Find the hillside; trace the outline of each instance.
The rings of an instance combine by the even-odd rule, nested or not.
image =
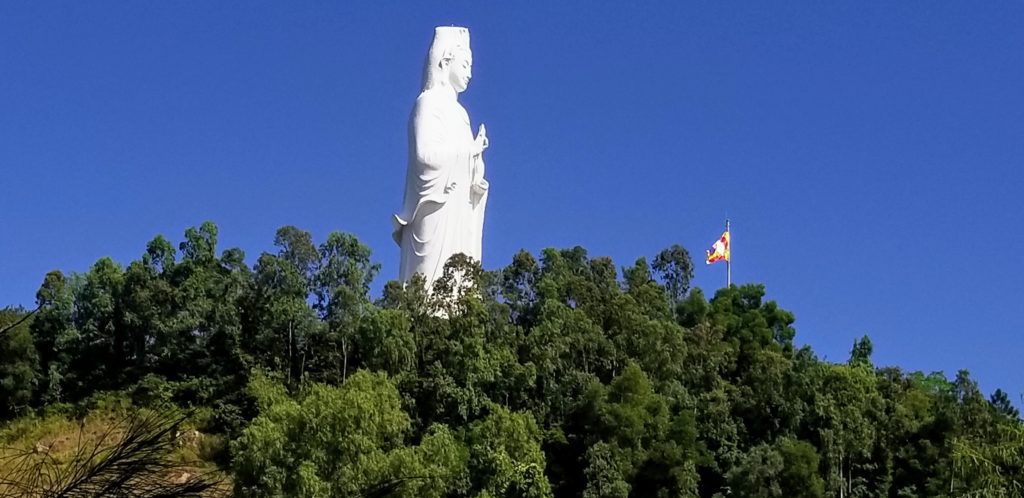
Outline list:
[[[274,235],[275,253],[262,253],[250,268],[241,249],[217,250],[217,227],[210,222],[187,230],[177,247],[161,236],[149,242],[140,258],[125,265],[103,258],[83,274],[47,273],[37,295],[39,310],[5,309],[0,316],[0,443],[14,449],[0,455],[0,477],[12,475],[9,456],[18,450],[56,454],[56,469],[77,465],[78,433],[111,449],[139,414],[152,414],[162,425],[159,459],[178,471],[156,471],[168,484],[215,469],[222,490],[238,496],[555,497],[781,497],[1024,496],[1024,430],[1019,413],[1002,390],[985,397],[966,370],[950,378],[873,364],[870,338],[856,340],[847,363],[822,362],[809,347],[795,346],[795,315],[767,298],[763,284],[718,289],[710,298],[689,283],[693,272],[690,254],[679,245],[622,267],[579,248],[517,254],[507,267],[485,272],[473,261],[455,256],[431,295],[417,282],[405,287],[390,281],[375,301],[369,291],[378,271],[369,248],[350,235],[333,233],[318,246],[307,231],[285,226]]]

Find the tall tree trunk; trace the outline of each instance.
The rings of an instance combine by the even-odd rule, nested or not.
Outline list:
[[[844,459],[842,450],[840,450],[839,466],[840,488],[840,498],[845,498],[845,481],[843,473],[843,463]]]
[[[293,321],[289,319],[288,329],[289,333],[288,338],[288,383],[290,386],[291,381],[293,366],[293,355],[292,351],[293,335]]]
[[[848,467],[847,472],[847,477],[848,485],[847,490],[852,496],[852,461],[848,459],[847,463]]]
[[[955,469],[956,464],[955,460],[953,460],[951,465],[950,476],[950,494],[952,495],[954,487]]]
[[[343,357],[342,380],[343,383],[347,378],[347,365],[348,361],[347,344],[347,340],[344,338],[342,338],[342,353]]]

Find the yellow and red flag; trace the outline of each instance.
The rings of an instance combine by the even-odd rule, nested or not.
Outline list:
[[[714,243],[710,250],[706,251],[707,255],[706,264],[711,264],[720,261],[730,261],[730,234],[728,230],[722,233],[722,235],[719,240]]]

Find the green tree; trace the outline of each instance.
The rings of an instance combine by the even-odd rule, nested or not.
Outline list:
[[[80,339],[79,347],[69,368],[70,375],[65,387],[72,392],[75,399],[84,398],[91,390],[113,390],[124,386],[127,380],[124,376],[131,363],[131,344],[121,323],[120,304],[123,279],[123,271],[111,258],[100,258],[83,277],[82,285],[75,297],[74,325],[78,331]]]
[[[172,244],[160,235],[148,242],[146,251],[142,258],[129,264],[124,274],[120,303],[121,311],[120,325],[125,329],[123,334],[129,340],[130,358],[128,378],[137,379],[155,370],[166,345],[163,341],[167,338],[174,318],[176,302],[176,291],[168,278],[174,271],[176,257]]]
[[[65,385],[69,376],[73,378],[74,373],[70,371],[71,362],[79,353],[80,335],[73,322],[73,315],[75,310],[74,279],[69,279],[59,271],[51,271],[46,276],[36,296],[39,311],[30,326],[34,343],[39,357],[40,400],[41,404],[66,401]]]
[[[818,469],[819,459],[814,447],[806,442],[789,439],[782,439],[772,444],[761,444],[754,447],[740,457],[736,465],[726,474],[730,495],[757,498],[781,497],[792,498],[824,498],[824,484]]]
[[[0,401],[0,421],[24,413],[31,405],[37,381],[38,356],[30,334],[28,322],[23,321],[28,313],[23,309],[17,308],[2,308],[0,312],[0,330],[6,330],[0,337]]]
[[[775,446],[783,461],[783,468],[779,474],[779,486],[782,491],[782,496],[793,498],[820,498],[825,496],[824,489],[824,482],[820,475],[819,464],[820,458],[815,448],[807,442],[787,438],[777,442]]]
[[[349,362],[354,357],[353,342],[362,321],[372,304],[369,295],[369,286],[381,266],[370,261],[371,251],[352,235],[332,232],[319,248],[319,258],[312,276],[312,293],[315,299],[314,308],[324,325],[313,339],[310,349],[318,353],[312,359],[312,367],[320,379],[331,382],[344,382],[350,368]]]
[[[865,335],[860,339],[855,341],[850,355],[849,364],[854,365],[860,365],[871,366],[871,356],[873,352],[873,345],[869,338]]]
[[[688,291],[694,274],[692,260],[688,251],[680,245],[674,245],[658,253],[651,266],[659,276],[670,298],[675,302],[681,301]]]
[[[997,388],[990,397],[989,401],[993,409],[999,414],[1013,420],[1020,420],[1020,412],[1012,403],[1007,393],[1001,389]]]
[[[780,474],[784,467],[783,457],[768,444],[760,444],[742,455],[736,465],[725,475],[731,495],[753,498],[776,498],[785,496],[780,484]]]
[[[411,428],[410,419],[402,410],[398,391],[385,375],[360,371],[352,374],[340,388],[316,383],[308,385],[293,399],[281,385],[264,377],[255,377],[249,388],[258,401],[259,414],[232,444],[236,495],[248,497],[288,496],[318,498],[349,496],[439,497],[459,489],[467,460],[467,452],[445,426],[435,426],[428,429],[417,445],[406,444]]]
[[[495,407],[492,413],[480,420],[470,423],[465,445],[469,448],[469,471],[471,486],[471,495],[486,497],[544,498],[553,496],[551,487],[544,472],[546,465],[545,456],[541,449],[540,432],[532,416],[527,413],[513,413],[502,407]]]
[[[630,495],[631,487],[627,481],[629,463],[621,461],[621,458],[610,443],[599,442],[589,448],[585,457],[587,465],[584,471],[586,482],[586,487],[583,492],[583,498],[626,498]]]
[[[285,227],[278,230],[275,242],[279,250],[277,254],[262,253],[254,267],[253,288],[247,300],[248,306],[247,321],[243,327],[243,334],[247,343],[247,349],[256,362],[266,367],[285,372],[289,385],[304,377],[307,361],[316,353],[310,349],[312,338],[317,335],[321,325],[314,310],[307,303],[310,296],[313,274],[318,255],[310,234],[293,227]]]
[[[596,494],[606,491],[617,493],[627,488],[630,496],[688,497],[697,495],[697,478],[694,461],[696,454],[695,442],[696,432],[692,415],[684,412],[673,417],[665,398],[657,393],[646,374],[634,363],[630,363],[607,387],[595,383],[589,392],[582,414],[585,418],[584,435],[592,443],[585,456],[589,463],[584,473],[588,477],[585,493]]]
[[[966,496],[1024,496],[1024,428],[1019,424],[1000,423],[994,427],[993,433],[986,438],[970,437],[959,437],[954,439],[952,443],[953,458],[955,463],[955,479],[951,484],[951,489],[957,490]]]
[[[846,496],[854,496],[871,488],[865,478],[870,474],[864,468],[870,466],[871,450],[877,442],[877,426],[873,424],[874,414],[883,408],[874,373],[870,368],[862,365],[826,365],[820,369],[820,398],[816,400],[813,408],[818,441],[825,459],[824,465],[828,476],[826,486],[830,491]]]

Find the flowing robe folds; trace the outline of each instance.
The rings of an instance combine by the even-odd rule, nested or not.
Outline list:
[[[420,93],[410,119],[408,168],[402,210],[393,219],[393,237],[401,249],[399,279],[407,283],[415,273],[425,276],[428,287],[441,275],[445,263],[453,254],[462,253],[479,261],[481,254],[483,217],[487,198],[487,182],[483,178],[483,162],[479,155],[474,157],[474,140],[467,112],[458,102],[454,91],[448,87],[436,87]]]

